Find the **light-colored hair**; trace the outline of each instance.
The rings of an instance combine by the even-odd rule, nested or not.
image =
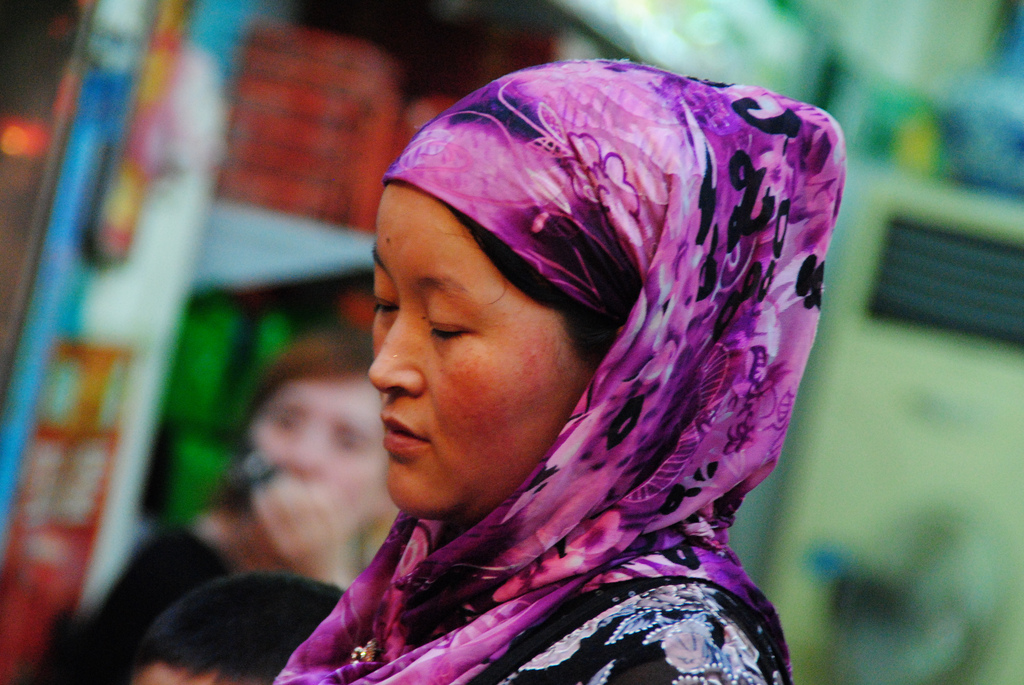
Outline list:
[[[372,338],[369,332],[354,327],[339,325],[331,328],[321,329],[301,335],[264,368],[251,400],[248,419],[252,420],[270,398],[285,385],[290,382],[303,379],[326,379],[350,377],[365,377],[373,360]]]

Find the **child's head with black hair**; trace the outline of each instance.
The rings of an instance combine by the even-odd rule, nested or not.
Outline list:
[[[269,685],[283,668],[292,652],[304,641],[336,605],[341,595],[338,587],[292,574],[256,572],[234,575],[210,581],[184,595],[156,618],[140,644],[133,669],[132,685]]]

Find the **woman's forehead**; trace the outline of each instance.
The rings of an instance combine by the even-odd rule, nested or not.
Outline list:
[[[407,186],[398,186],[383,199],[373,257],[376,265],[375,276],[402,282],[422,292],[458,299],[474,299],[478,286],[496,282],[505,287],[506,280],[488,258],[471,233],[444,204],[423,192]]]

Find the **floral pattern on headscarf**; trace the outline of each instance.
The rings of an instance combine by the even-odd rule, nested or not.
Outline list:
[[[401,516],[372,564],[345,593],[337,608],[290,660],[277,685],[325,683],[463,683],[500,655],[514,637],[548,617],[567,599],[604,584],[644,576],[686,576],[714,581],[750,604],[782,643],[775,611],[746,575],[727,543],[727,529],[745,494],[767,476],[778,457],[817,322],[827,244],[836,218],[844,179],[844,144],[838,127],[826,112],[756,87],[710,83],[627,62],[601,60],[555,63],[508,74],[466,97],[423,127],[388,171],[385,181],[409,183],[470,217],[500,238],[558,289],[623,326],[572,416],[532,477],[478,524],[451,540],[444,523]],[[353,662],[349,654],[372,640],[379,650],[370,662]]]

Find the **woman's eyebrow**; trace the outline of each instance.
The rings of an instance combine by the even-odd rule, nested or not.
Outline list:
[[[423,276],[416,280],[417,286],[423,289],[435,290],[446,294],[465,295],[469,290],[461,283],[454,278],[443,276]],[[386,273],[390,275],[380,256],[375,242],[372,248],[372,255],[374,263],[378,266]]]
[[[434,276],[424,276],[419,278],[416,282],[419,287],[425,290],[433,290],[450,295],[464,295],[469,292],[467,288],[457,280],[450,277]]]

